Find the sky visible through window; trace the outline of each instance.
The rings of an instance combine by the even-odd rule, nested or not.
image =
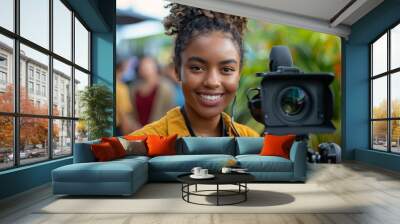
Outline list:
[[[0,26],[1,26],[11,31],[13,31],[13,0],[1,0],[0,15]]]
[[[49,24],[49,13],[41,13],[48,11],[48,0],[21,0],[21,6],[20,10],[21,18],[21,35],[30,40],[43,47],[48,48]],[[71,24],[71,19],[70,14],[60,0],[54,0],[54,30],[57,34],[53,35],[54,47],[55,52],[71,61],[71,27],[67,27]],[[13,30],[13,0],[1,0],[0,15],[0,25],[8,29]],[[76,53],[75,55],[75,59],[77,63],[88,70],[88,63],[89,65],[87,51],[86,52]],[[87,39],[87,32],[85,28],[79,24],[78,24],[76,36],[77,39]],[[35,51],[30,48],[27,48],[25,53],[42,62],[43,57]],[[77,50],[81,49],[88,49],[88,44],[83,41],[77,41]],[[0,37],[0,41],[3,42],[4,38]],[[59,29],[60,25],[63,28]]]

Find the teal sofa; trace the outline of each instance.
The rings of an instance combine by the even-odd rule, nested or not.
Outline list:
[[[240,137],[236,138],[226,137],[185,137],[178,139],[176,145],[177,155],[152,157],[140,156],[129,156],[121,159],[105,162],[96,162],[89,145],[100,142],[96,141],[75,144],[74,163],[52,170],[52,185],[54,194],[81,195],[132,195],[142,186],[149,181],[153,182],[176,181],[176,177],[181,174],[190,172],[192,168],[198,166],[209,169],[210,172],[218,172],[226,165],[228,160],[236,160],[241,168],[247,168],[250,173],[254,175],[257,182],[306,182],[306,141],[295,141],[291,148],[290,159],[273,156],[259,156],[263,143],[263,138]]]

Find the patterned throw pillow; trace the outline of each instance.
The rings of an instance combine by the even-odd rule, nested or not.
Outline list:
[[[147,149],[144,140],[127,140],[123,138],[119,137],[118,139],[125,150],[127,156],[129,155],[146,156],[147,154]]]

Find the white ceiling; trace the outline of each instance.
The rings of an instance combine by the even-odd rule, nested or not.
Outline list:
[[[288,25],[304,28],[320,32],[332,34],[344,37],[347,37],[351,31],[350,27],[363,16],[384,1],[382,0],[171,0],[174,2],[231,14],[238,15],[273,23]]]

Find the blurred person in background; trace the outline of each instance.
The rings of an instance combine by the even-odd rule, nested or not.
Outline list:
[[[175,88],[175,94],[176,104],[179,106],[183,106],[185,102],[181,84],[178,79],[178,77],[175,71],[174,63],[170,63],[164,67],[163,70],[163,75],[172,83]]]
[[[125,69],[122,75],[120,80],[125,83],[125,84],[130,85],[136,77],[136,73],[135,68],[137,67],[138,59],[136,56],[129,56],[126,61],[125,64]]]
[[[116,67],[116,118],[117,134],[118,136],[127,134],[141,127],[138,122],[133,119],[133,106],[130,99],[129,88],[122,80],[123,75],[126,71],[129,65],[129,61],[122,59],[118,59]]]
[[[140,128],[149,123],[160,119],[167,111],[176,106],[175,94],[174,93],[175,90],[173,85],[169,82],[163,79],[160,73],[160,70],[157,61],[153,58],[149,56],[144,56],[139,59],[136,71],[136,79],[132,84],[130,90],[130,94],[132,101],[133,110],[132,111],[132,117]],[[136,126],[135,130],[139,128]]]

